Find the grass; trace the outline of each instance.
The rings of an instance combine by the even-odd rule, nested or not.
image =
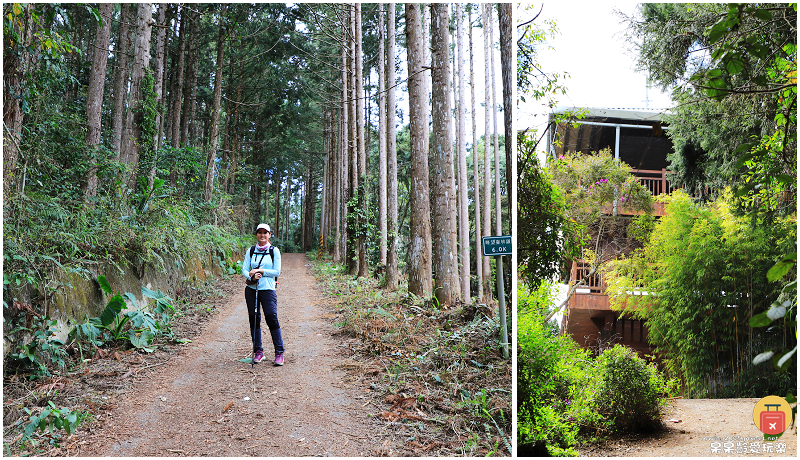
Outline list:
[[[327,261],[315,261],[312,267],[336,315],[336,325],[348,348],[352,361],[347,367],[352,379],[363,381],[380,405],[371,416],[379,418],[389,427],[399,445],[391,455],[459,456],[511,456],[512,397],[511,360],[503,360],[499,337],[499,321],[494,314],[496,306],[487,307],[461,303],[449,306],[440,306],[408,293],[404,287],[394,293],[380,289],[376,279],[354,278],[343,273],[342,267]]]

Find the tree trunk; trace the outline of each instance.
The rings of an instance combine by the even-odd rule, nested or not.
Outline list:
[[[482,5],[482,14],[484,45],[485,74],[484,99],[485,103],[484,132],[484,183],[483,236],[491,236],[491,186],[490,151],[491,133],[490,129],[491,111],[490,103],[491,99],[491,71],[489,54],[490,44],[490,37],[491,19],[488,12],[490,8],[488,5]],[[492,298],[491,281],[491,262],[489,256],[484,256],[483,260],[484,272],[485,293],[488,298]]]
[[[342,135],[342,147],[341,154],[342,162],[341,181],[341,241],[340,246],[341,254],[344,258],[344,264],[349,268],[348,259],[352,259],[352,249],[349,243],[349,235],[352,231],[348,217],[350,209],[349,203],[351,196],[350,153],[350,145],[352,141],[350,126],[350,119],[351,115],[348,90],[350,85],[348,52],[349,48],[349,4],[347,8],[348,13],[343,24],[342,37],[342,119],[341,123]]]
[[[347,196],[347,242],[346,263],[347,271],[350,275],[357,276],[358,272],[358,243],[357,238],[358,228],[357,207],[354,201],[358,188],[358,179],[357,130],[356,126],[358,116],[354,98],[357,97],[356,86],[355,54],[356,50],[355,37],[356,32],[355,17],[355,4],[348,4],[349,31],[347,35],[348,50],[347,71],[348,90],[346,98],[348,109],[348,140],[349,184]]]
[[[134,46],[134,57],[131,75],[130,96],[130,103],[122,145],[121,159],[129,168],[127,182],[129,187],[135,187],[138,174],[140,147],[143,142],[142,136],[143,126],[145,122],[144,115],[142,111],[143,97],[141,89],[145,74],[149,66],[152,23],[152,3],[140,3],[138,7],[136,40]]]
[[[337,184],[336,191],[337,195],[336,220],[337,226],[336,233],[337,231],[334,253],[334,262],[341,262],[346,253],[346,209],[345,205],[347,185],[347,156],[346,103],[343,102],[340,111],[340,115],[338,123],[339,139],[337,146],[337,153],[338,157],[337,166]],[[343,97],[345,92],[346,72],[344,63],[346,62],[346,48],[343,41],[342,50],[343,65],[342,67]],[[344,101],[346,97],[341,98]]]
[[[497,120],[498,116],[497,111],[496,97],[495,70],[493,25],[492,23],[493,19],[491,6],[488,6],[490,47],[489,51],[491,71],[491,97],[492,111],[494,159],[495,185],[495,235],[502,235],[502,228],[501,224],[502,220],[500,182],[499,147],[499,137],[497,125]]]
[[[513,93],[512,46],[513,41],[512,20],[512,11],[511,4],[505,3],[497,3],[498,10],[501,60],[503,92],[504,140],[506,167],[506,175],[509,229],[515,228],[516,214],[515,210],[516,202],[516,192],[513,181],[516,176],[516,162],[512,161],[512,153],[515,148],[515,134],[513,130],[513,108],[512,97]],[[506,279],[511,280],[516,279],[516,266],[509,265],[510,269],[506,272]],[[507,295],[513,292],[508,282],[505,291]],[[502,323],[505,319],[505,311],[501,311],[500,319]],[[505,283],[505,279],[500,281]]]
[[[305,251],[310,251],[313,247],[314,241],[315,206],[314,199],[315,195],[312,190],[315,190],[315,182],[314,171],[311,165],[311,160],[309,160],[307,166],[307,175],[305,189],[305,203],[304,207],[305,211],[304,216],[304,242],[303,246]]]
[[[423,72],[424,78],[424,88],[423,92],[424,100],[424,106],[427,107],[431,100],[431,57],[430,34],[431,27],[430,14],[430,4],[421,5],[422,15],[422,37],[423,65],[429,68]],[[426,153],[430,155],[430,127],[432,123],[432,112],[426,109],[426,122],[424,125],[424,148]]]
[[[280,237],[281,211],[281,185],[283,182],[283,178],[286,173],[284,170],[283,174],[278,174],[278,177],[273,177],[273,183],[275,186],[275,220],[273,229],[273,235]],[[287,182],[287,188],[288,186],[288,180]]]
[[[468,179],[466,146],[465,107],[465,68],[463,54],[464,43],[463,10],[463,4],[456,4],[457,41],[458,95],[458,111],[457,115],[458,125],[458,137],[457,142],[458,150],[459,180],[458,191],[460,199],[459,220],[459,226],[461,293],[463,302],[471,303],[470,296],[470,248],[468,208]]]
[[[219,130],[219,124],[221,105],[222,73],[224,65],[225,24],[225,17],[227,10],[227,4],[222,3],[220,13],[216,60],[216,68],[214,84],[213,100],[213,104],[211,116],[211,131],[208,146],[206,176],[204,184],[204,198],[206,202],[211,202],[215,175],[216,154],[218,146]]]
[[[449,83],[449,38],[448,33],[449,17],[447,4],[431,4],[432,38],[432,107],[433,129],[432,162],[434,178],[433,183],[433,224],[432,229],[433,251],[433,269],[435,276],[435,294],[440,304],[445,305],[452,304],[460,290],[457,265],[456,233],[456,204],[451,129],[451,111],[449,95],[452,90]]]
[[[388,227],[387,204],[387,145],[386,132],[387,134],[386,117],[387,113],[386,106],[386,67],[381,63],[388,63],[390,58],[387,56],[384,44],[386,35],[385,5],[380,3],[378,14],[379,18],[378,35],[378,104],[379,112],[378,135],[379,177],[379,214],[380,236],[379,263],[386,268],[387,262],[387,231]]]
[[[481,208],[480,175],[476,120],[476,113],[475,90],[473,48],[473,31],[471,15],[473,5],[469,5],[468,23],[469,27],[470,86],[471,92],[471,111],[472,133],[473,170],[474,174],[474,206],[475,218],[476,270],[478,281],[478,301],[483,301],[484,295],[483,277],[484,279],[483,266],[481,228]]]
[[[387,266],[386,271],[387,289],[393,291],[399,287],[399,258],[398,249],[399,243],[398,200],[398,170],[396,140],[396,75],[395,60],[397,55],[396,48],[396,3],[388,3],[387,34],[386,82],[387,86],[386,101],[386,138],[387,160],[387,212],[388,216],[387,237]]]
[[[113,4],[107,3],[102,3],[99,8],[102,21],[97,27],[94,48],[92,67],[87,95],[87,131],[85,139],[87,150],[89,168],[87,174],[84,195],[86,199],[94,198],[97,193],[98,180],[97,175],[97,156],[100,154],[97,147],[101,144],[101,122],[102,104],[104,97],[104,93],[111,25],[111,17],[113,13]]]
[[[172,102],[171,114],[172,118],[171,146],[174,148],[180,147],[181,133],[181,117],[182,97],[184,90],[184,73],[188,24],[189,20],[188,16],[188,12],[185,6],[180,5],[180,19],[179,40],[176,69],[171,92]],[[172,185],[176,185],[174,181],[177,177],[176,169],[178,165],[173,165],[174,177]]]
[[[318,258],[321,258],[322,251],[326,251],[326,244],[329,239],[328,233],[330,226],[329,222],[330,205],[329,201],[331,196],[330,173],[333,160],[331,153],[331,149],[332,133],[330,124],[331,122],[331,110],[325,108],[323,112],[323,150],[325,154],[323,166],[320,223]]]
[[[114,133],[113,148],[116,153],[116,159],[121,160],[121,151],[122,139],[124,134],[126,114],[126,104],[128,92],[128,82],[130,39],[130,16],[131,4],[121,3],[121,8],[119,34],[117,45],[115,49],[116,61],[117,66],[113,90],[114,94],[114,105],[112,121],[112,129]]]
[[[10,49],[14,52],[4,53],[3,68],[3,118],[4,122],[3,137],[3,184],[4,198],[7,199],[11,184],[15,183],[20,190],[24,190],[24,176],[18,181],[16,176],[17,164],[22,153],[20,149],[24,116],[21,99],[21,89],[27,86],[28,78],[32,73],[33,64],[36,59],[36,51],[28,52],[29,49],[36,49],[32,39],[38,27],[32,16],[33,4],[22,5],[22,16],[12,21],[12,27],[20,26],[16,31],[19,35],[21,42],[10,44],[11,35],[4,33],[3,37],[4,49]],[[6,3],[3,6],[4,17],[8,17],[14,4]]]
[[[408,74],[410,137],[410,179],[409,204],[411,209],[410,228],[408,283],[409,292],[426,299],[433,293],[432,282],[432,267],[428,152],[425,148],[425,126],[427,126],[427,102],[425,96],[424,76],[422,72],[423,58],[422,24],[419,4],[405,3]]]
[[[227,191],[230,195],[234,195],[235,191],[236,175],[237,169],[242,153],[241,146],[243,139],[241,132],[240,118],[242,97],[242,87],[244,78],[235,78],[236,84],[236,94],[233,112],[231,119],[231,142],[232,148],[226,176]],[[234,59],[233,53],[231,53],[230,79],[234,79],[233,63]],[[241,76],[243,74],[242,67],[237,74]],[[240,42],[240,51],[244,45]],[[239,66],[244,66],[241,62]]]
[[[188,59],[186,66],[183,97],[183,105],[181,119],[181,131],[180,144],[184,146],[195,145],[189,142],[189,133],[191,124],[194,123],[194,100],[196,88],[198,60],[198,52],[196,44],[197,40],[196,35],[198,19],[198,12],[188,7],[188,12],[187,17],[188,21],[187,44],[188,48],[186,52]],[[198,5],[192,5],[194,9]]]
[[[513,78],[513,61],[512,54],[513,32],[511,24],[512,20],[511,4],[505,3],[497,3],[498,10],[502,75],[503,91],[503,105],[506,170],[506,179],[509,208],[508,213],[509,219],[513,219],[516,215],[513,209],[516,203],[516,192],[514,188],[513,179],[516,175],[516,162],[512,161],[512,154],[514,147],[513,114],[513,106],[512,99],[514,87]]]
[[[365,129],[364,86],[363,67],[362,34],[361,3],[355,3],[355,10],[355,68],[356,90],[354,96],[356,100],[356,119],[358,155],[358,208],[359,212],[358,235],[358,253],[359,261],[358,276],[363,277],[369,276],[366,254],[366,218],[364,212],[366,205],[366,179],[367,173],[366,166]]]
[[[292,201],[291,198],[291,185],[293,180],[290,174],[287,179],[285,192],[286,192],[285,200],[286,212],[285,216],[284,233],[284,241],[287,242],[290,240],[290,213]]]
[[[162,137],[163,121],[163,116],[160,108],[164,99],[163,86],[164,77],[166,36],[167,27],[166,12],[169,4],[157,4],[158,14],[157,24],[159,25],[156,35],[156,51],[153,65],[154,79],[155,101],[157,106],[155,124],[156,128],[152,142],[153,146],[148,184],[152,189],[156,172],[158,160],[158,154]]]

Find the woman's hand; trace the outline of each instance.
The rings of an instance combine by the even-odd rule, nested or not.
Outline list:
[[[263,275],[263,270],[261,269],[252,269],[249,273],[251,279],[255,279],[256,280],[260,279]]]

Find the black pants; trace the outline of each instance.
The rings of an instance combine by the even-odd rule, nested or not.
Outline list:
[[[249,287],[245,287],[245,296],[248,312],[251,336],[253,344],[253,351],[263,350],[262,345],[261,322],[261,312],[263,311],[264,317],[271,334],[273,344],[276,353],[283,353],[284,351],[280,327],[277,316],[277,296],[275,290],[265,290],[257,291]],[[258,314],[256,314],[256,300],[258,300],[260,307]],[[258,293],[258,299],[255,298]]]

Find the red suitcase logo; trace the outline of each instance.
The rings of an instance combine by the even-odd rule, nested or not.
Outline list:
[[[780,404],[765,404],[767,410],[760,413],[761,431],[769,435],[777,435],[783,433],[785,430],[785,413],[780,410]],[[770,407],[775,407],[774,411],[770,411]]]

